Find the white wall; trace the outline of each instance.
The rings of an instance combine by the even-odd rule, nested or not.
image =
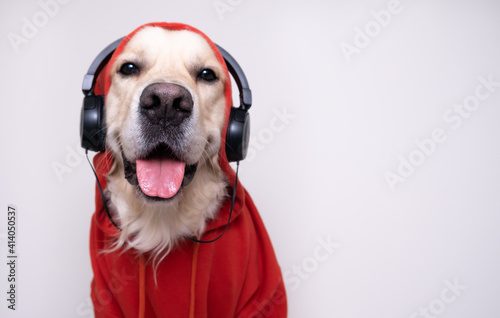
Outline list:
[[[499,291],[500,281],[500,168],[500,106],[500,2],[492,0],[468,1],[395,0],[359,1],[208,0],[92,1],[75,0],[49,7],[52,16],[43,13],[43,4],[52,0],[4,1],[0,4],[1,53],[0,81],[2,86],[0,180],[0,280],[1,284],[0,317],[90,317],[89,286],[92,275],[88,252],[88,234],[93,205],[94,178],[79,146],[79,120],[82,97],[80,83],[92,59],[109,43],[148,21],[186,22],[198,28],[233,54],[243,67],[253,89],[252,132],[254,139],[251,158],[241,164],[241,179],[255,199],[273,242],[287,282],[290,317],[498,317],[500,313]],[[18,294],[16,312],[7,309],[6,288],[8,271],[6,225],[8,203],[18,208],[17,261]],[[23,25],[35,18],[40,26],[35,34],[23,34]],[[69,169],[59,178],[53,169],[54,165]],[[214,4],[226,4],[228,10],[218,15]],[[426,145],[427,154],[418,149],[417,141]],[[392,172],[393,186],[386,180]],[[19,43],[10,42],[17,34]],[[490,80],[490,88],[481,83]]]

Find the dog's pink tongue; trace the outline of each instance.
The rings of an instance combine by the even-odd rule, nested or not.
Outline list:
[[[184,177],[185,163],[180,161],[175,160],[168,158],[152,158],[154,159],[142,160],[136,160],[136,169],[139,185],[142,191],[147,195],[152,197],[171,198],[179,191]]]

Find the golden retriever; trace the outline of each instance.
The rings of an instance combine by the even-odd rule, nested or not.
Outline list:
[[[178,239],[186,235],[198,235],[203,232],[207,219],[213,218],[226,194],[226,181],[217,161],[217,156],[221,143],[221,133],[224,123],[225,100],[223,91],[226,79],[223,69],[209,45],[199,34],[187,31],[172,31],[160,28],[149,27],[141,30],[129,42],[111,67],[111,84],[106,100],[107,145],[115,155],[115,163],[108,177],[108,190],[113,209],[118,215],[122,231],[116,247],[131,247],[142,253],[153,252],[155,257],[166,255]],[[153,179],[162,166],[167,167],[172,166],[182,178],[171,176],[166,185]]]
[[[227,179],[235,175],[226,159],[221,160],[220,155],[224,151],[230,95],[230,80],[227,70],[213,44],[202,33],[191,27],[174,24],[175,30],[152,24],[137,29],[117,51],[105,69],[108,83],[105,100],[106,153],[102,155],[111,164],[104,172],[102,161],[94,159],[100,178],[105,178],[105,198],[96,201],[97,208],[91,228],[91,252],[94,275],[92,297],[97,317],[142,317],[146,316],[191,317],[286,317],[286,298],[282,275],[266,230],[250,197],[244,188]],[[205,248],[198,243],[187,243],[186,237],[202,237],[207,230],[221,229],[234,210],[235,214],[228,231],[222,239]],[[102,206],[107,207],[121,231],[109,232],[109,220],[103,219]],[[229,193],[237,199],[230,203]]]

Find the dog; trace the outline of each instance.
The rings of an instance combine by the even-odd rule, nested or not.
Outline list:
[[[105,196],[96,191],[96,210],[92,220],[90,250],[94,275],[91,292],[96,317],[286,317],[286,294],[280,269],[266,230],[250,196],[238,181],[226,157],[225,140],[231,106],[231,87],[229,73],[221,55],[211,40],[200,31],[187,25],[175,23],[150,23],[137,28],[122,41],[97,79],[96,87],[105,97],[105,151],[94,156],[94,165]]]

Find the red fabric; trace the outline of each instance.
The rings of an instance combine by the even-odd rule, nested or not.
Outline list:
[[[253,201],[242,185],[238,182],[237,195],[231,223],[225,235],[214,243],[200,244],[185,240],[160,263],[156,272],[157,280],[156,285],[151,263],[141,264],[141,258],[132,251],[107,253],[101,252],[110,248],[113,240],[120,234],[107,217],[97,185],[95,198],[96,208],[92,221],[90,237],[90,252],[94,276],[91,286],[91,292],[96,318],[104,317],[200,317],[232,318],[237,317],[287,317],[286,295],[281,272],[271,242]],[[227,223],[231,202],[229,198],[223,205],[216,218],[207,225],[207,229],[201,239],[209,240],[219,235]],[[107,152],[95,155],[94,163],[102,188],[106,186],[106,176],[112,164],[112,156]],[[217,55],[220,63],[224,65],[223,59],[210,39],[198,30],[186,25],[175,23],[155,23],[147,24],[174,30],[190,30],[203,36]],[[219,162],[232,187],[235,174],[226,159],[224,146],[219,151]],[[107,67],[98,80],[99,84],[96,89],[96,93],[106,93],[111,85]],[[228,79],[225,92],[226,102],[226,126],[228,120],[231,103],[231,85]],[[133,32],[121,43],[108,66],[122,50],[124,45],[142,26]],[[222,129],[222,140],[225,140],[226,129]],[[146,295],[141,295],[141,289]]]

